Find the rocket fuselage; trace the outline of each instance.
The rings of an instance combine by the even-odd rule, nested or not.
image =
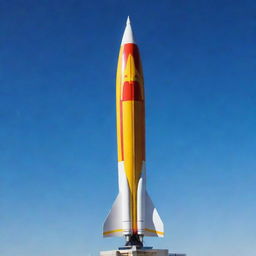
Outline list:
[[[130,213],[132,233],[136,235],[138,230],[137,225],[137,194],[139,178],[140,179],[145,159],[145,116],[144,93],[144,85],[142,67],[140,59],[139,52],[137,45],[133,43],[128,43],[121,46],[118,61],[116,84],[116,106],[117,128],[118,162],[123,162],[125,171],[128,181],[130,197]]]
[[[128,18],[120,49],[118,61],[116,80],[116,107],[117,129],[118,163],[118,174],[119,192],[111,209],[104,223],[103,230],[104,237],[121,236],[125,237],[129,245],[142,245],[143,236],[157,236],[162,237],[164,234],[164,229],[162,221],[153,203],[146,190],[145,150],[145,115],[144,92],[144,85],[142,67],[138,48],[135,43],[129,18]]]

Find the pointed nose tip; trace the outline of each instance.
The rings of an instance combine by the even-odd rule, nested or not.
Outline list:
[[[121,44],[123,45],[129,43],[134,43],[135,45],[135,40],[131,26],[130,17],[128,16],[126,24],[126,27],[123,35],[122,42]]]
[[[126,25],[129,24],[131,24],[129,15],[127,18]]]

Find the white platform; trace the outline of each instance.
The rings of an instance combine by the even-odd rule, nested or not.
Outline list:
[[[100,256],[168,256],[168,254],[169,254],[167,249],[145,249],[147,248],[138,249],[135,247],[134,247],[130,249],[126,249],[107,251],[102,251],[100,252]]]
[[[186,254],[180,253],[170,253],[169,256],[186,256]]]

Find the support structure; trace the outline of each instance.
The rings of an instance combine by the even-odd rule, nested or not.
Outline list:
[[[139,236],[139,235],[134,234],[131,236],[126,236],[126,242],[125,246],[134,246],[138,248],[142,248],[143,246],[143,236]]]
[[[108,251],[104,251],[100,252],[100,256],[168,256],[169,254],[167,249],[156,249],[140,248],[135,247],[137,246],[133,246],[129,249],[123,249]]]

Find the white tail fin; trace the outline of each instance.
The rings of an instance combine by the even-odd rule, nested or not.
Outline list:
[[[111,237],[116,236],[118,237],[123,236],[122,221],[122,211],[121,213],[122,205],[122,198],[121,193],[119,193],[113,205],[111,210],[108,215],[104,223],[103,228],[103,236],[106,237]]]
[[[144,235],[147,236],[154,236],[163,237],[164,235],[164,226],[162,221],[152,201],[147,192],[146,193],[146,199],[145,224],[145,231]]]

